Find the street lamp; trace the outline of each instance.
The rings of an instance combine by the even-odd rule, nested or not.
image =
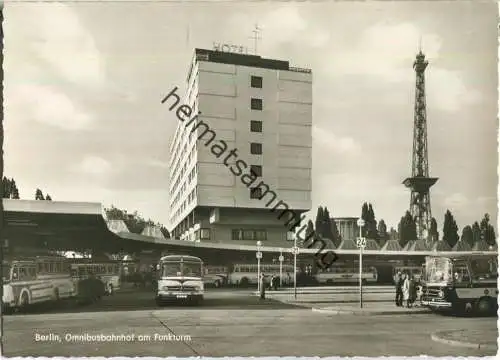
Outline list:
[[[282,280],[283,276],[282,267],[284,259],[283,255],[282,254],[283,249],[280,248],[280,253],[279,258],[280,268],[279,273],[280,271],[280,289],[282,286]]]
[[[357,224],[359,228],[359,237],[356,244],[359,249],[360,249],[359,256],[359,286],[360,304],[360,308],[364,307],[363,306],[363,296],[362,275],[362,264],[363,250],[366,245],[366,240],[362,235],[362,230],[365,224],[365,222],[362,218],[358,218]]]
[[[294,240],[294,245],[292,249],[291,248],[292,253],[294,256],[294,295],[295,301],[297,298],[297,256],[299,253],[299,249],[297,246],[297,239],[295,235]]]
[[[260,261],[262,257],[262,253],[261,251],[262,245],[261,241],[257,241],[256,245],[257,247],[256,257],[257,259],[257,277],[258,291],[259,293],[261,291],[260,286],[261,288],[261,284],[260,265]]]

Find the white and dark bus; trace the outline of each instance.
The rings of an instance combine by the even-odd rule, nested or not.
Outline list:
[[[479,255],[456,256],[426,256],[423,284],[422,304],[436,311],[478,312],[484,314],[497,311],[498,305],[498,287],[497,283],[498,269],[497,257],[490,254],[477,254]]]
[[[203,266],[203,261],[197,257],[185,255],[169,255],[161,258],[158,263],[157,267],[158,271],[158,282],[156,298],[157,304],[161,306],[168,301],[187,301],[192,303],[199,304],[203,301],[204,295],[204,286],[203,277],[204,273]]]

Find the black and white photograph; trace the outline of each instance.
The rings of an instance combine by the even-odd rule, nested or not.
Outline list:
[[[498,5],[496,1],[127,1],[5,1],[0,8],[1,59],[0,186],[1,333],[0,352],[5,357],[382,357],[387,356],[480,357],[497,355],[498,269]]]

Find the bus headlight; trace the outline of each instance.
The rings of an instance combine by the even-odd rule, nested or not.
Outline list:
[[[439,298],[444,298],[444,292],[441,290],[439,290],[438,295]]]

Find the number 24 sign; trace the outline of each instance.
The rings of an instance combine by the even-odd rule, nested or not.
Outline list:
[[[357,238],[356,241],[356,245],[358,248],[362,248],[366,247],[366,238],[362,237],[363,238]]]

